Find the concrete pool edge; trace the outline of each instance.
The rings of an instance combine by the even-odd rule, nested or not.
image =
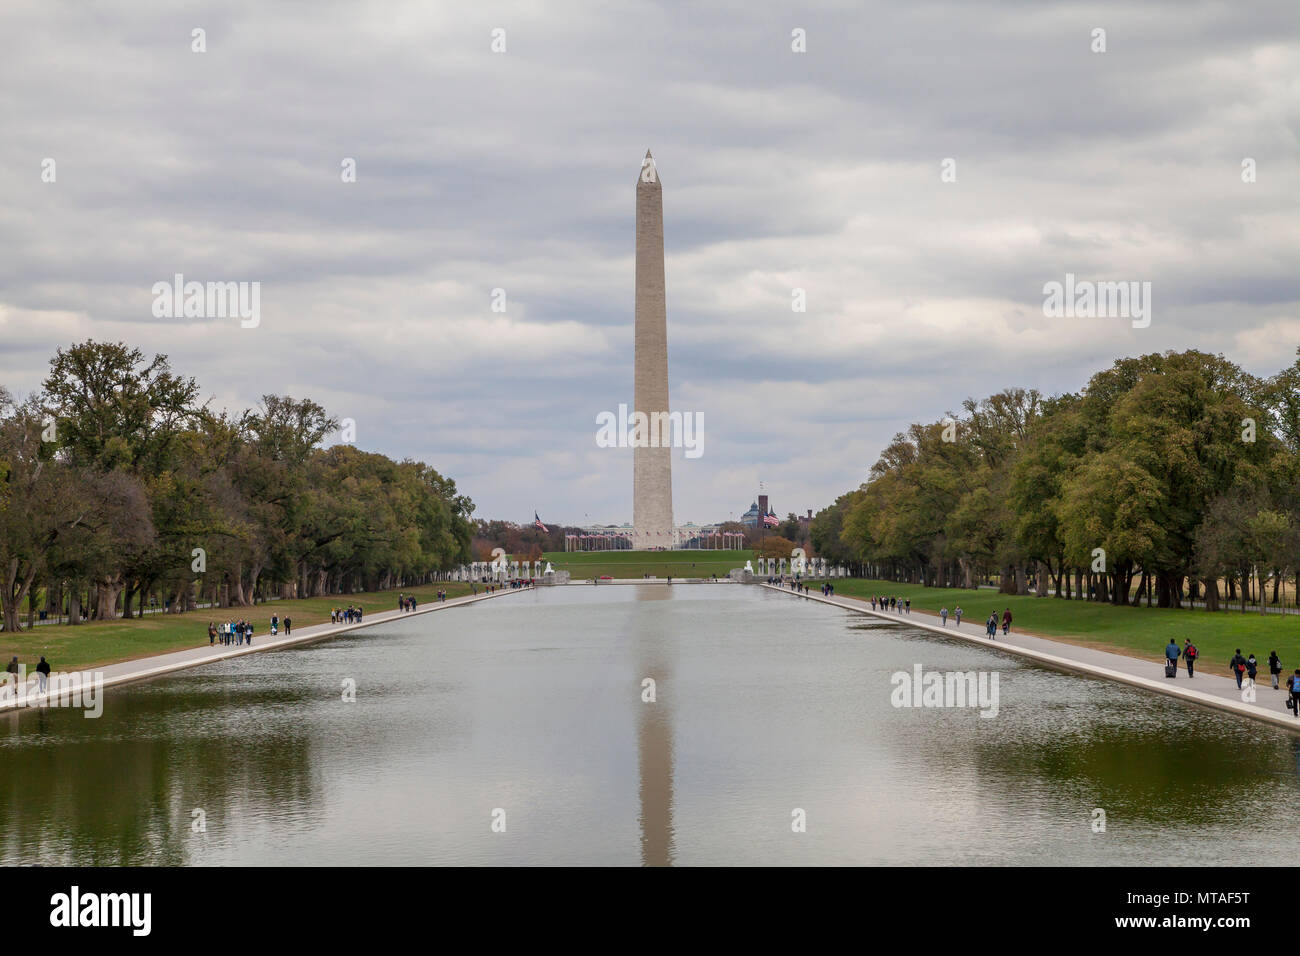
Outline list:
[[[1154,679],[1058,653],[1021,646],[1006,639],[991,641],[980,634],[965,632],[952,626],[948,627],[917,621],[911,617],[872,609],[859,599],[792,591],[788,588],[762,582],[760,587],[796,598],[811,600],[854,613],[858,613],[960,639],[994,650],[1021,656],[1057,669],[1088,674],[1281,727],[1295,734],[1300,734],[1300,720],[1286,711],[1279,713],[1256,704],[1187,688],[1164,679]],[[1017,632],[1025,637],[1051,644],[1061,652],[1088,652],[1089,656],[1104,655],[1115,658],[1117,666],[1127,662],[1144,666],[1159,666],[1139,658],[1065,644],[1025,632]],[[1203,674],[1199,679],[1212,683],[1219,681],[1232,685],[1232,679]]]
[[[232,647],[216,644],[178,650],[75,672],[81,674],[104,673],[100,687],[107,688],[245,655],[283,649],[337,636],[344,633],[418,615],[472,604],[510,594],[536,590],[532,588],[503,588],[494,592],[459,597],[442,602],[432,601],[409,612],[393,610],[366,615],[362,622],[350,624],[321,624],[308,626],[299,634],[270,638],[261,644]],[[28,708],[47,706],[62,706],[67,699],[80,694],[79,688],[67,688],[54,695],[44,694],[26,697],[19,695],[0,701],[0,713]]]

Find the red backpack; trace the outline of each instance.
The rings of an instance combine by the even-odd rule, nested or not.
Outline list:
[[[1198,652],[1194,644],[1188,646],[1185,652],[1186,658],[1194,660],[1198,657]]]

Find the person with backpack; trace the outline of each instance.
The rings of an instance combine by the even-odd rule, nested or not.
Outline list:
[[[1230,659],[1230,669],[1235,677],[1239,689],[1241,689],[1246,670],[1246,660],[1242,655],[1240,649],[1236,649],[1234,656]]]
[[[1186,639],[1183,654],[1187,669],[1189,679],[1194,678],[1194,665],[1199,652],[1190,639]]]
[[[1169,643],[1165,648],[1166,666],[1166,677],[1171,678],[1176,677],[1177,665],[1181,652],[1172,636]]]
[[[1012,621],[1012,613],[1010,608],[1006,608],[1002,617],[1002,628],[1004,636],[1008,634]]]
[[[1290,693],[1287,703],[1287,707],[1293,711],[1297,717],[1300,717],[1300,669],[1296,669],[1295,674],[1287,679],[1287,686]]]
[[[992,612],[986,623],[986,636],[991,640],[996,640],[997,622],[997,617],[996,612]]]
[[[1270,652],[1269,662],[1269,667],[1273,689],[1279,689],[1279,682],[1282,665],[1276,651],[1274,650]]]
[[[1256,657],[1252,652],[1249,656],[1246,663],[1247,667],[1247,675],[1253,684],[1256,679],[1258,667],[1258,663]]]

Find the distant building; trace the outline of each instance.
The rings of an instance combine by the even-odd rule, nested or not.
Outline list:
[[[767,495],[760,495],[756,501],[752,503],[750,507],[739,519],[741,523],[747,527],[758,528],[762,523],[762,517],[769,513],[769,500]]]
[[[771,513],[768,496],[762,495],[751,504],[748,510],[740,516],[739,521],[745,526],[751,528],[759,528],[761,524],[763,515]],[[796,519],[801,529],[809,529],[813,516],[812,510],[808,509],[806,515],[795,515]],[[786,520],[778,516],[778,520],[783,524]]]

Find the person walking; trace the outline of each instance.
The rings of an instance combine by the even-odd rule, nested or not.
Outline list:
[[[1246,660],[1242,655],[1240,649],[1236,649],[1235,655],[1231,658],[1229,666],[1236,679],[1237,685],[1240,690],[1242,683],[1246,670]]]
[[[1012,613],[1009,607],[1006,608],[1002,617],[1002,630],[1005,637],[1008,633],[1012,622]]]
[[[1165,648],[1166,664],[1166,677],[1176,677],[1177,663],[1182,653],[1171,636],[1169,643]]]
[[[51,672],[51,668],[45,657],[42,655],[36,669],[38,676],[39,688],[39,692],[43,694],[46,692],[48,685],[48,679]]]
[[[270,623],[271,636],[275,637],[278,633],[279,621],[278,615],[273,614]]]
[[[940,614],[942,626],[946,627],[946,624],[948,616],[948,610],[945,605],[943,608],[941,608]]]
[[[1282,665],[1276,651],[1274,649],[1270,654],[1268,663],[1271,677],[1272,689],[1279,689],[1280,674],[1282,670]]]
[[[954,611],[955,622],[958,629],[960,628],[961,620],[963,613],[963,609],[958,605]]]
[[[210,647],[215,645],[216,632],[216,628],[213,622],[209,622],[208,631]]]
[[[291,631],[291,619],[286,615],[284,622],[285,632],[286,636],[290,635]]]
[[[991,640],[996,640],[997,622],[996,612],[992,612],[986,622],[986,636]]]
[[[910,597],[905,600],[905,605],[906,613],[910,615]]]
[[[1189,679],[1194,678],[1194,669],[1195,661],[1198,656],[1198,650],[1190,639],[1186,639],[1183,651],[1183,656],[1186,664]]]
[[[1253,685],[1256,680],[1258,665],[1258,661],[1252,651],[1247,660],[1247,675]]]
[[[1295,670],[1294,675],[1288,678],[1287,684],[1290,695],[1287,705],[1295,714],[1295,716],[1300,717],[1300,668]]]

